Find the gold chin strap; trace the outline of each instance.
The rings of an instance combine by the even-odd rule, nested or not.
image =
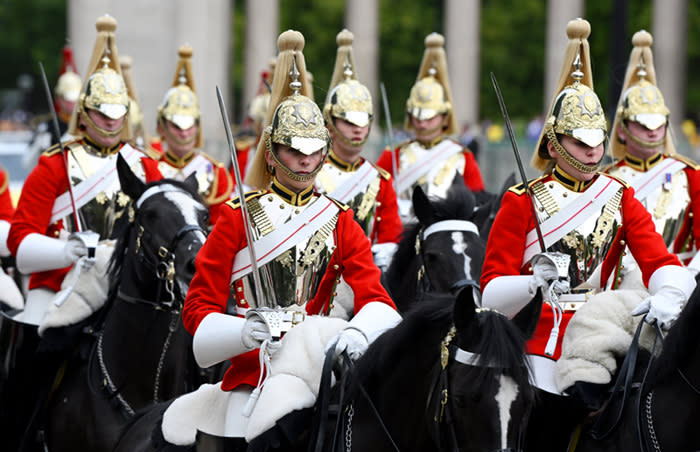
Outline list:
[[[97,131],[100,136],[107,138],[111,138],[120,134],[121,134],[125,122],[123,122],[121,127],[114,131],[109,131],[98,126],[87,113],[87,112],[81,102],[79,105],[79,111],[80,115],[88,125]]]
[[[626,133],[627,137],[635,143],[645,148],[656,148],[661,146],[665,144],[666,138],[666,133],[663,138],[657,141],[647,141],[639,138],[633,135],[629,130],[624,121],[620,121],[620,126],[625,133]]]
[[[336,127],[333,120],[334,117],[331,117],[331,121],[328,121],[328,126],[333,132],[335,137],[337,137],[340,141],[349,146],[355,148],[359,148],[363,147],[369,137],[369,128],[367,134],[364,139],[358,142],[353,141],[344,136]]]
[[[197,138],[197,133],[188,139],[181,139],[176,136],[170,132],[166,125],[162,116],[159,117],[159,122],[163,130],[163,134],[168,138],[172,140],[179,145],[188,145],[194,143]],[[198,121],[194,124],[198,126]]]
[[[570,165],[577,170],[583,173],[588,174],[597,172],[600,168],[600,161],[592,165],[585,164],[574,158],[559,142],[551,124],[550,126],[546,127],[546,136],[553,145],[558,154]]]
[[[273,159],[277,164],[279,169],[286,175],[295,181],[302,182],[306,182],[314,179],[317,174],[321,169],[323,165],[325,158],[326,153],[324,153],[324,157],[319,161],[319,163],[315,169],[309,173],[305,174],[299,174],[293,171],[289,168],[277,158],[276,152],[272,150],[268,147],[267,149],[270,150],[270,154],[272,155]]]
[[[427,129],[421,130],[421,133],[425,135],[430,135],[439,130],[444,130],[447,120],[448,116],[444,113],[437,113],[445,115],[440,123],[436,126],[430,129]],[[413,126],[414,128],[415,130],[415,126]]]

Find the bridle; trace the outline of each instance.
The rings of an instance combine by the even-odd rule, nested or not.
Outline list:
[[[460,452],[455,426],[453,401],[449,394],[449,386],[448,369],[450,364],[455,362],[469,366],[499,367],[494,363],[482,360],[479,354],[462,349],[452,342],[456,334],[456,330],[453,325],[441,343],[441,359],[439,372],[435,379],[432,390],[427,402],[427,409],[430,413],[430,406],[434,405],[432,420],[431,436],[438,450]],[[491,452],[519,452],[520,449],[508,448],[494,450]],[[437,396],[437,401],[433,402]]]
[[[439,221],[421,230],[416,237],[415,248],[419,261],[418,279],[417,282],[419,292],[428,292],[433,290],[432,279],[429,274],[429,270],[425,264],[425,259],[423,242],[431,235],[435,233],[448,231],[453,232],[459,231],[466,232],[472,232],[479,237],[479,229],[472,221],[451,219]],[[469,286],[478,287],[478,282],[472,279],[464,278],[452,284],[449,290],[452,294],[456,294],[464,287]]]

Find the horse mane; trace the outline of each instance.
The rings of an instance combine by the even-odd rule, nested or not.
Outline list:
[[[118,282],[121,281],[121,277],[126,254],[129,244],[129,237],[135,222],[130,221],[127,226],[123,228],[117,237],[114,250],[109,262],[108,271],[107,271],[110,283],[106,304],[110,304],[117,296],[119,286]],[[146,189],[154,186],[165,185],[171,185],[189,194],[195,200],[200,203],[205,204],[202,198],[195,188],[183,182],[171,179],[163,179],[158,181],[153,182],[146,184]],[[132,200],[132,208],[133,204],[136,200]]]
[[[439,343],[446,335],[453,321],[454,296],[439,294],[435,294],[416,304],[405,314],[400,324],[384,333],[373,342],[366,352],[356,363],[355,370],[356,382],[361,383],[366,382],[379,381],[394,373],[405,366],[405,362],[432,356],[436,363],[439,357]],[[430,368],[431,364],[423,361],[423,366]]]
[[[675,375],[679,367],[685,364],[692,354],[697,350],[700,339],[700,330],[698,326],[700,322],[700,289],[696,288],[678,319],[669,331],[663,342],[663,351],[656,359],[648,380],[648,382],[653,386]]]

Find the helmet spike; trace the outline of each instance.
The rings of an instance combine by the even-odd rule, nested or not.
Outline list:
[[[295,51],[292,60],[292,67],[289,73],[289,75],[292,80],[289,86],[292,91],[292,96],[298,95],[302,87],[302,83],[299,81],[300,73],[297,67],[296,62],[296,53]]]

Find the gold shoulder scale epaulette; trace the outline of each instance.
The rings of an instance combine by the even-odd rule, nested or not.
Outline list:
[[[255,191],[251,191],[244,194],[246,202],[261,196],[267,192],[264,190],[257,190]],[[240,208],[240,197],[236,197],[224,203],[228,206],[234,209]]]

